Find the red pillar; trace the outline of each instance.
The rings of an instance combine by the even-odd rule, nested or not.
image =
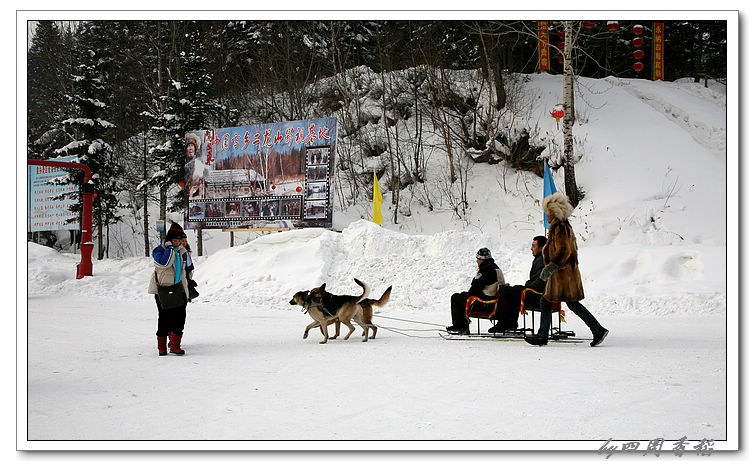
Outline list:
[[[80,247],[81,253],[81,260],[77,267],[77,279],[81,279],[85,276],[92,276],[92,265],[91,256],[93,251],[92,224],[92,207],[93,193],[90,191],[82,191],[82,231]],[[84,188],[90,186],[85,184]]]

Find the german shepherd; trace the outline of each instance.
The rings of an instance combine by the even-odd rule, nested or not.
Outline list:
[[[373,325],[372,321],[373,315],[373,306],[381,307],[387,303],[393,286],[389,286],[379,300],[365,298],[358,302],[359,306],[362,310],[356,309],[353,320],[363,328],[363,340],[365,343],[368,339],[368,335],[370,328],[373,332],[370,338],[374,339],[377,332],[377,326]],[[319,287],[312,289],[309,293],[315,298],[321,298],[324,306],[329,310],[328,301],[337,301],[339,297],[325,291],[325,283]],[[350,330],[344,339],[347,340],[353,332],[354,329],[350,323],[345,323]],[[339,335],[339,324],[343,321],[335,320],[336,324],[336,334],[334,338]],[[314,327],[317,323],[312,323],[308,328]],[[337,304],[331,308],[337,309]]]
[[[349,334],[345,337],[346,341],[355,329],[350,321],[357,316],[360,320],[362,308],[359,303],[367,296],[369,290],[366,284],[355,278],[355,282],[362,287],[363,292],[360,296],[342,295],[334,295],[325,291],[325,282],[319,287],[309,291],[298,291],[289,302],[292,305],[301,305],[314,320],[305,330],[303,338],[307,338],[309,329],[319,324],[324,339],[319,343],[326,343],[328,339],[328,332],[327,325],[336,321],[336,335],[331,338],[335,338],[340,334],[339,322],[345,324],[349,329]]]

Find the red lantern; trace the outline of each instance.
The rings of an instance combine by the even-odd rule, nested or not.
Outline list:
[[[301,192],[302,191],[302,187],[300,186],[299,185],[296,189],[297,192]]]
[[[564,50],[565,44],[565,42],[560,42],[557,46],[559,50]]]
[[[608,22],[607,23],[607,27],[608,31],[612,32],[616,32],[619,28],[619,23],[615,21],[610,21]]]
[[[178,182],[179,187],[182,189],[186,188],[185,187],[185,182],[182,180]]]
[[[632,45],[637,48],[641,47],[644,43],[644,41],[643,39],[638,37],[632,40]]]
[[[595,22],[593,21],[584,21],[583,24],[586,29],[590,29],[594,27],[595,26]]]
[[[271,187],[273,190],[276,189],[276,185],[272,185]]]
[[[644,27],[641,25],[635,25],[632,30],[636,35],[640,35],[644,33]]]
[[[644,68],[644,64],[641,62],[635,62],[632,67],[637,73],[641,72]]]
[[[558,32],[558,36],[560,39],[564,39],[565,37],[565,31],[563,30],[559,30]]]
[[[559,54],[557,57],[557,61],[562,64],[564,60],[563,56]]]
[[[554,109],[551,114],[557,121],[564,117],[564,113],[565,114],[563,109]]]

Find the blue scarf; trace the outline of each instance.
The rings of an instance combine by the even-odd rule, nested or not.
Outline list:
[[[174,267],[175,271],[174,284],[180,283],[182,278],[182,266],[180,254],[178,249],[174,248],[175,253],[174,260]]]

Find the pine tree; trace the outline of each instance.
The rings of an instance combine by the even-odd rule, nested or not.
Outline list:
[[[73,78],[74,85],[71,94],[66,96],[73,108],[75,114],[61,122],[71,141],[67,144],[55,150],[56,155],[67,156],[73,155],[78,156],[78,161],[88,166],[92,172],[93,189],[97,196],[94,200],[93,217],[97,227],[98,249],[98,260],[105,256],[105,231],[108,225],[115,222],[120,218],[117,214],[116,176],[117,172],[112,157],[112,146],[109,142],[115,125],[106,120],[107,104],[101,99],[106,99],[107,94],[105,77],[102,72],[103,61],[96,45],[98,38],[102,38],[103,30],[96,23],[83,23],[78,34],[80,41],[76,49],[80,60]]]
[[[54,150],[68,142],[64,131],[59,125],[69,111],[70,105],[65,96],[73,86],[72,75],[73,69],[67,52],[73,48],[72,35],[67,31],[62,31],[54,21],[40,21],[37,26],[29,49],[27,63],[27,89],[28,93],[27,112],[27,151],[29,157],[46,159],[54,156]]]

